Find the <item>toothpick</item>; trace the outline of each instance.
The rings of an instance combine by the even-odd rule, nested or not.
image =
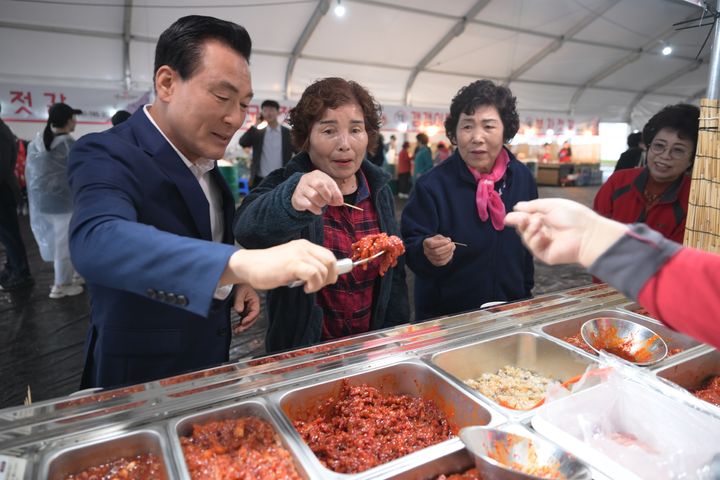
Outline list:
[[[343,203],[343,205],[356,210],[361,211],[365,211],[362,208],[352,205],[348,203]]]

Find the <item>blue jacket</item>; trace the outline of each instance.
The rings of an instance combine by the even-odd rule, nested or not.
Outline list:
[[[425,146],[420,146],[417,150],[414,156],[414,170],[415,182],[421,176],[426,173],[433,168],[432,153],[429,147]]]
[[[233,229],[237,241],[246,248],[266,248],[302,238],[319,245],[323,245],[323,218],[306,211],[298,212],[291,205],[291,198],[302,175],[315,169],[307,153],[300,153],[293,158],[285,168],[274,171],[246,197],[237,212]],[[302,288],[291,288],[281,287],[268,292],[267,299],[269,326],[266,339],[266,350],[272,352],[316,344],[321,341],[322,333],[323,311],[317,303],[315,294],[305,294]],[[396,267],[392,268],[376,280],[371,319],[371,331],[409,322],[409,308],[403,256]],[[393,196],[388,185],[389,175],[365,158],[361,168],[367,179],[373,204],[376,208],[380,230],[391,235],[399,235],[399,230],[395,217]]]
[[[105,387],[142,382],[214,365],[228,360],[230,336],[229,312],[231,297],[224,301],[213,300],[214,291],[230,256],[236,249],[232,244],[231,227],[234,209],[232,196],[217,168],[211,171],[212,178],[222,191],[225,226],[225,244],[212,243],[208,203],[197,179],[140,108],[129,120],[105,132],[83,136],[72,149],[69,160],[69,180],[74,196],[74,213],[70,229],[70,245],[73,264],[86,280],[91,299],[91,323],[86,340],[86,358],[81,387],[100,386]]]
[[[513,228],[505,227],[501,232],[494,229],[489,219],[484,222],[479,219],[475,201],[476,181],[456,150],[447,160],[420,177],[402,215],[402,232],[407,252],[406,261],[415,274],[415,297],[416,319],[421,320],[477,309],[484,303],[492,301],[512,301],[529,297],[534,284],[534,270],[532,257]],[[502,189],[501,197],[508,213],[517,202],[538,198],[536,182],[528,169],[509,152],[510,160],[505,177],[494,185],[496,190]],[[434,267],[423,254],[423,239],[440,234],[469,246],[457,246],[452,261],[443,267]]]

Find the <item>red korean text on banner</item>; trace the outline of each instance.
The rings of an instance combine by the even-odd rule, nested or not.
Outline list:
[[[15,109],[14,113],[17,115],[23,113],[27,115],[32,115],[32,111],[30,109],[32,106],[32,96],[31,92],[17,91],[10,91],[11,97],[10,103]]]

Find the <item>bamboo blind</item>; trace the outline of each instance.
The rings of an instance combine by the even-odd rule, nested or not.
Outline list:
[[[700,107],[699,133],[695,161],[693,168],[684,243],[685,245],[711,252],[720,253],[720,133],[719,128],[720,104],[719,100],[702,99]]]

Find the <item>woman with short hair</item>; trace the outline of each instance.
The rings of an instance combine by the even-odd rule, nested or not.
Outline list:
[[[691,169],[694,160],[698,137],[699,107],[687,104],[676,104],[664,108],[650,119],[643,129],[642,140],[647,146],[645,167],[618,170],[611,175],[595,196],[593,209],[604,216],[623,223],[644,223],[667,238],[679,243],[683,243],[691,182],[688,173]]]
[[[373,153],[378,144],[380,109],[369,92],[359,84],[339,78],[326,78],[309,85],[289,115],[293,142],[300,152],[286,166],[271,173],[245,199],[235,215],[234,230],[236,240],[246,248],[263,248],[303,238],[332,250],[338,258],[351,257],[351,244],[370,234],[385,233],[398,236],[399,230],[395,217],[393,196],[389,186],[389,174],[366,159],[366,151]],[[309,345],[350,335],[406,323],[410,319],[403,260],[401,256],[396,266],[380,277],[377,262],[370,262],[367,269],[359,268],[339,277],[338,282],[312,294],[305,293],[302,288],[277,288],[268,292],[267,300],[269,323],[265,348],[271,352]]]
[[[449,158],[419,178],[413,194],[402,215],[402,229],[408,265],[415,274],[415,305],[417,321],[476,309],[489,301],[512,301],[530,297],[534,282],[534,270],[532,257],[513,230],[504,226],[504,216],[518,202],[537,198],[537,187],[531,172],[503,145],[517,134],[519,123],[515,99],[509,89],[487,80],[480,80],[463,87],[453,99],[445,124],[447,137],[457,148]]]

